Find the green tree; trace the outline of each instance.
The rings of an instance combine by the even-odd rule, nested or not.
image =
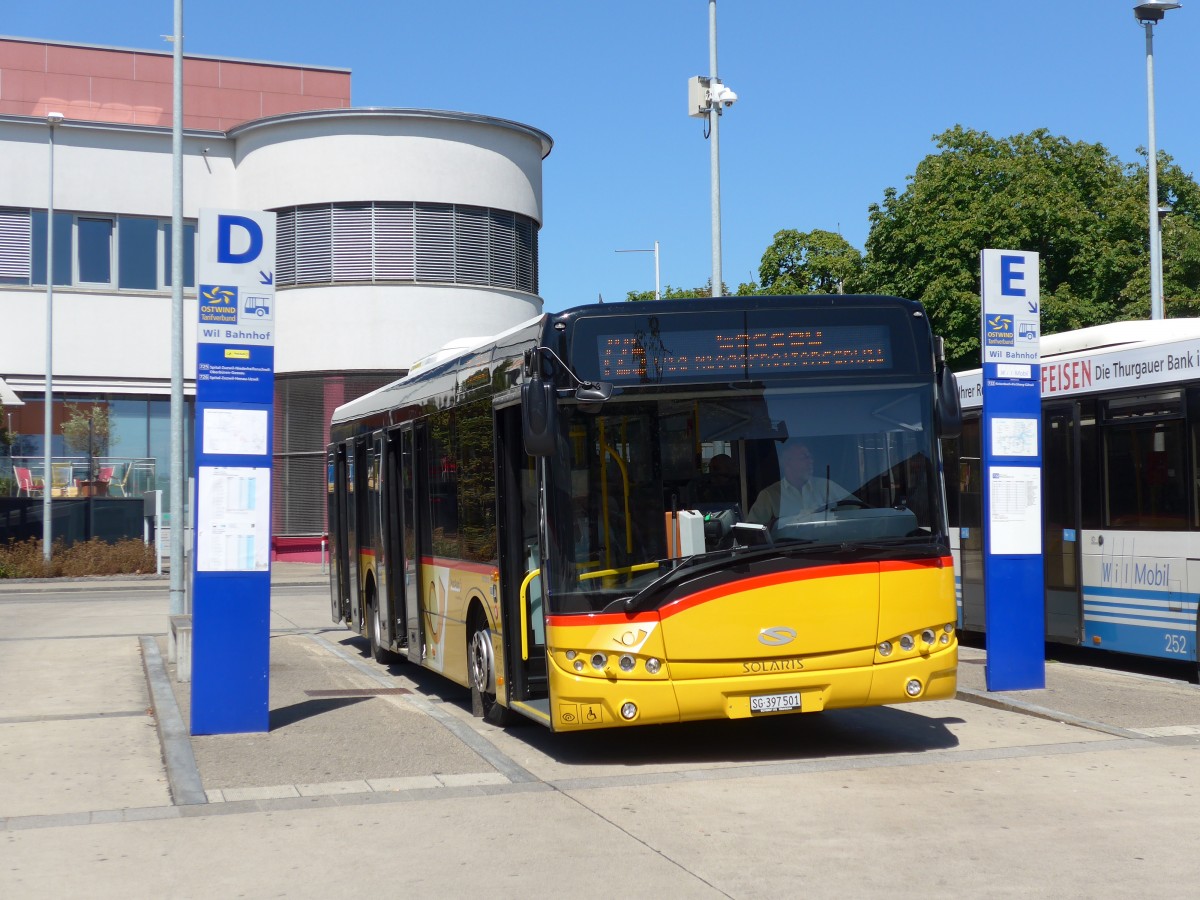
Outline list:
[[[87,455],[89,459],[90,478],[95,479],[98,474],[97,456],[105,456],[112,445],[116,443],[111,431],[111,421],[108,404],[80,405],[76,403],[67,403],[65,407],[66,417],[61,426],[66,448],[69,452]]]
[[[936,332],[946,337],[948,357],[957,369],[979,364],[979,251],[990,246],[1040,252],[1043,332],[1049,333],[1149,314],[1146,166],[1122,163],[1103,146],[1053,136],[1043,129],[1002,139],[957,126],[935,137],[939,151],[921,160],[903,192],[887,188],[882,204],[871,204],[865,271],[855,289],[903,296],[924,302]],[[1168,307],[1172,314],[1186,314],[1200,299],[1200,188],[1165,154],[1159,154],[1160,197],[1175,206],[1163,235]]]
[[[808,232],[785,229],[777,232],[772,243],[763,254],[759,268],[760,292],[770,294],[840,293],[854,290],[863,270],[862,254],[837,233],[818,229]]]
[[[680,288],[667,284],[661,290],[661,300],[706,298],[711,296],[711,288],[712,282],[711,277],[704,285],[696,288]],[[647,291],[628,291],[626,298],[627,302],[653,301],[655,299],[653,290]],[[728,289],[727,286],[723,286],[726,293]]]

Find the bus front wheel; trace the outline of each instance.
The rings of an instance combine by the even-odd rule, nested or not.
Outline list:
[[[512,722],[513,714],[497,701],[495,685],[495,663],[491,633],[483,616],[477,613],[473,616],[468,641],[468,654],[470,674],[472,714],[494,725],[505,726]]]

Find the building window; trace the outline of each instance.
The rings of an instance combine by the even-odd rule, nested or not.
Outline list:
[[[511,212],[475,206],[435,203],[363,202],[310,205],[277,210],[277,285],[364,282],[404,282],[464,284],[508,288],[536,294],[538,289],[537,244],[538,226],[534,219]]]
[[[185,221],[183,225],[183,283],[185,288],[195,288],[195,257],[197,233],[197,223]],[[173,243],[172,234],[172,222],[162,222],[162,264],[160,284],[167,289],[172,286]]]
[[[118,287],[123,290],[157,290],[159,286],[157,265],[159,222],[151,218],[120,217],[118,229],[118,245],[119,249],[118,268],[119,276]]]
[[[114,222],[109,218],[80,217],[76,217],[75,228],[75,280],[76,284],[106,287],[112,284]]]
[[[56,212],[54,216],[54,245],[53,282],[56,286],[72,284],[72,234],[73,216],[68,213]],[[31,214],[31,223],[32,285],[46,284],[47,276],[47,213],[43,210],[34,210]]]
[[[53,273],[55,285],[139,291],[169,290],[171,283],[171,221],[153,217],[109,216],[56,211],[54,215],[54,252]],[[47,214],[45,210],[0,208],[0,284],[36,286],[47,284]],[[184,286],[195,287],[196,223],[185,222],[184,251]]]

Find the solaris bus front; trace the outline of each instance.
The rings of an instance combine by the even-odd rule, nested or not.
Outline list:
[[[526,360],[531,379],[522,390],[524,447],[537,461],[537,541],[530,539],[520,601],[522,657],[545,655],[548,695],[542,703],[514,705],[557,730],[802,712],[953,697],[956,687],[956,613],[938,439],[958,427],[957,392],[919,303],[880,297],[741,298],[583,308],[561,315]]]

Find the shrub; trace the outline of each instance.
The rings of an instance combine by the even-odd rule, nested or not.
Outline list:
[[[109,544],[97,538],[65,547],[61,539],[54,542],[49,566],[43,561],[42,540],[32,538],[23,542],[10,541],[0,547],[0,578],[76,577],[90,575],[139,574],[155,572],[156,567],[154,547],[136,539],[127,539]]]

